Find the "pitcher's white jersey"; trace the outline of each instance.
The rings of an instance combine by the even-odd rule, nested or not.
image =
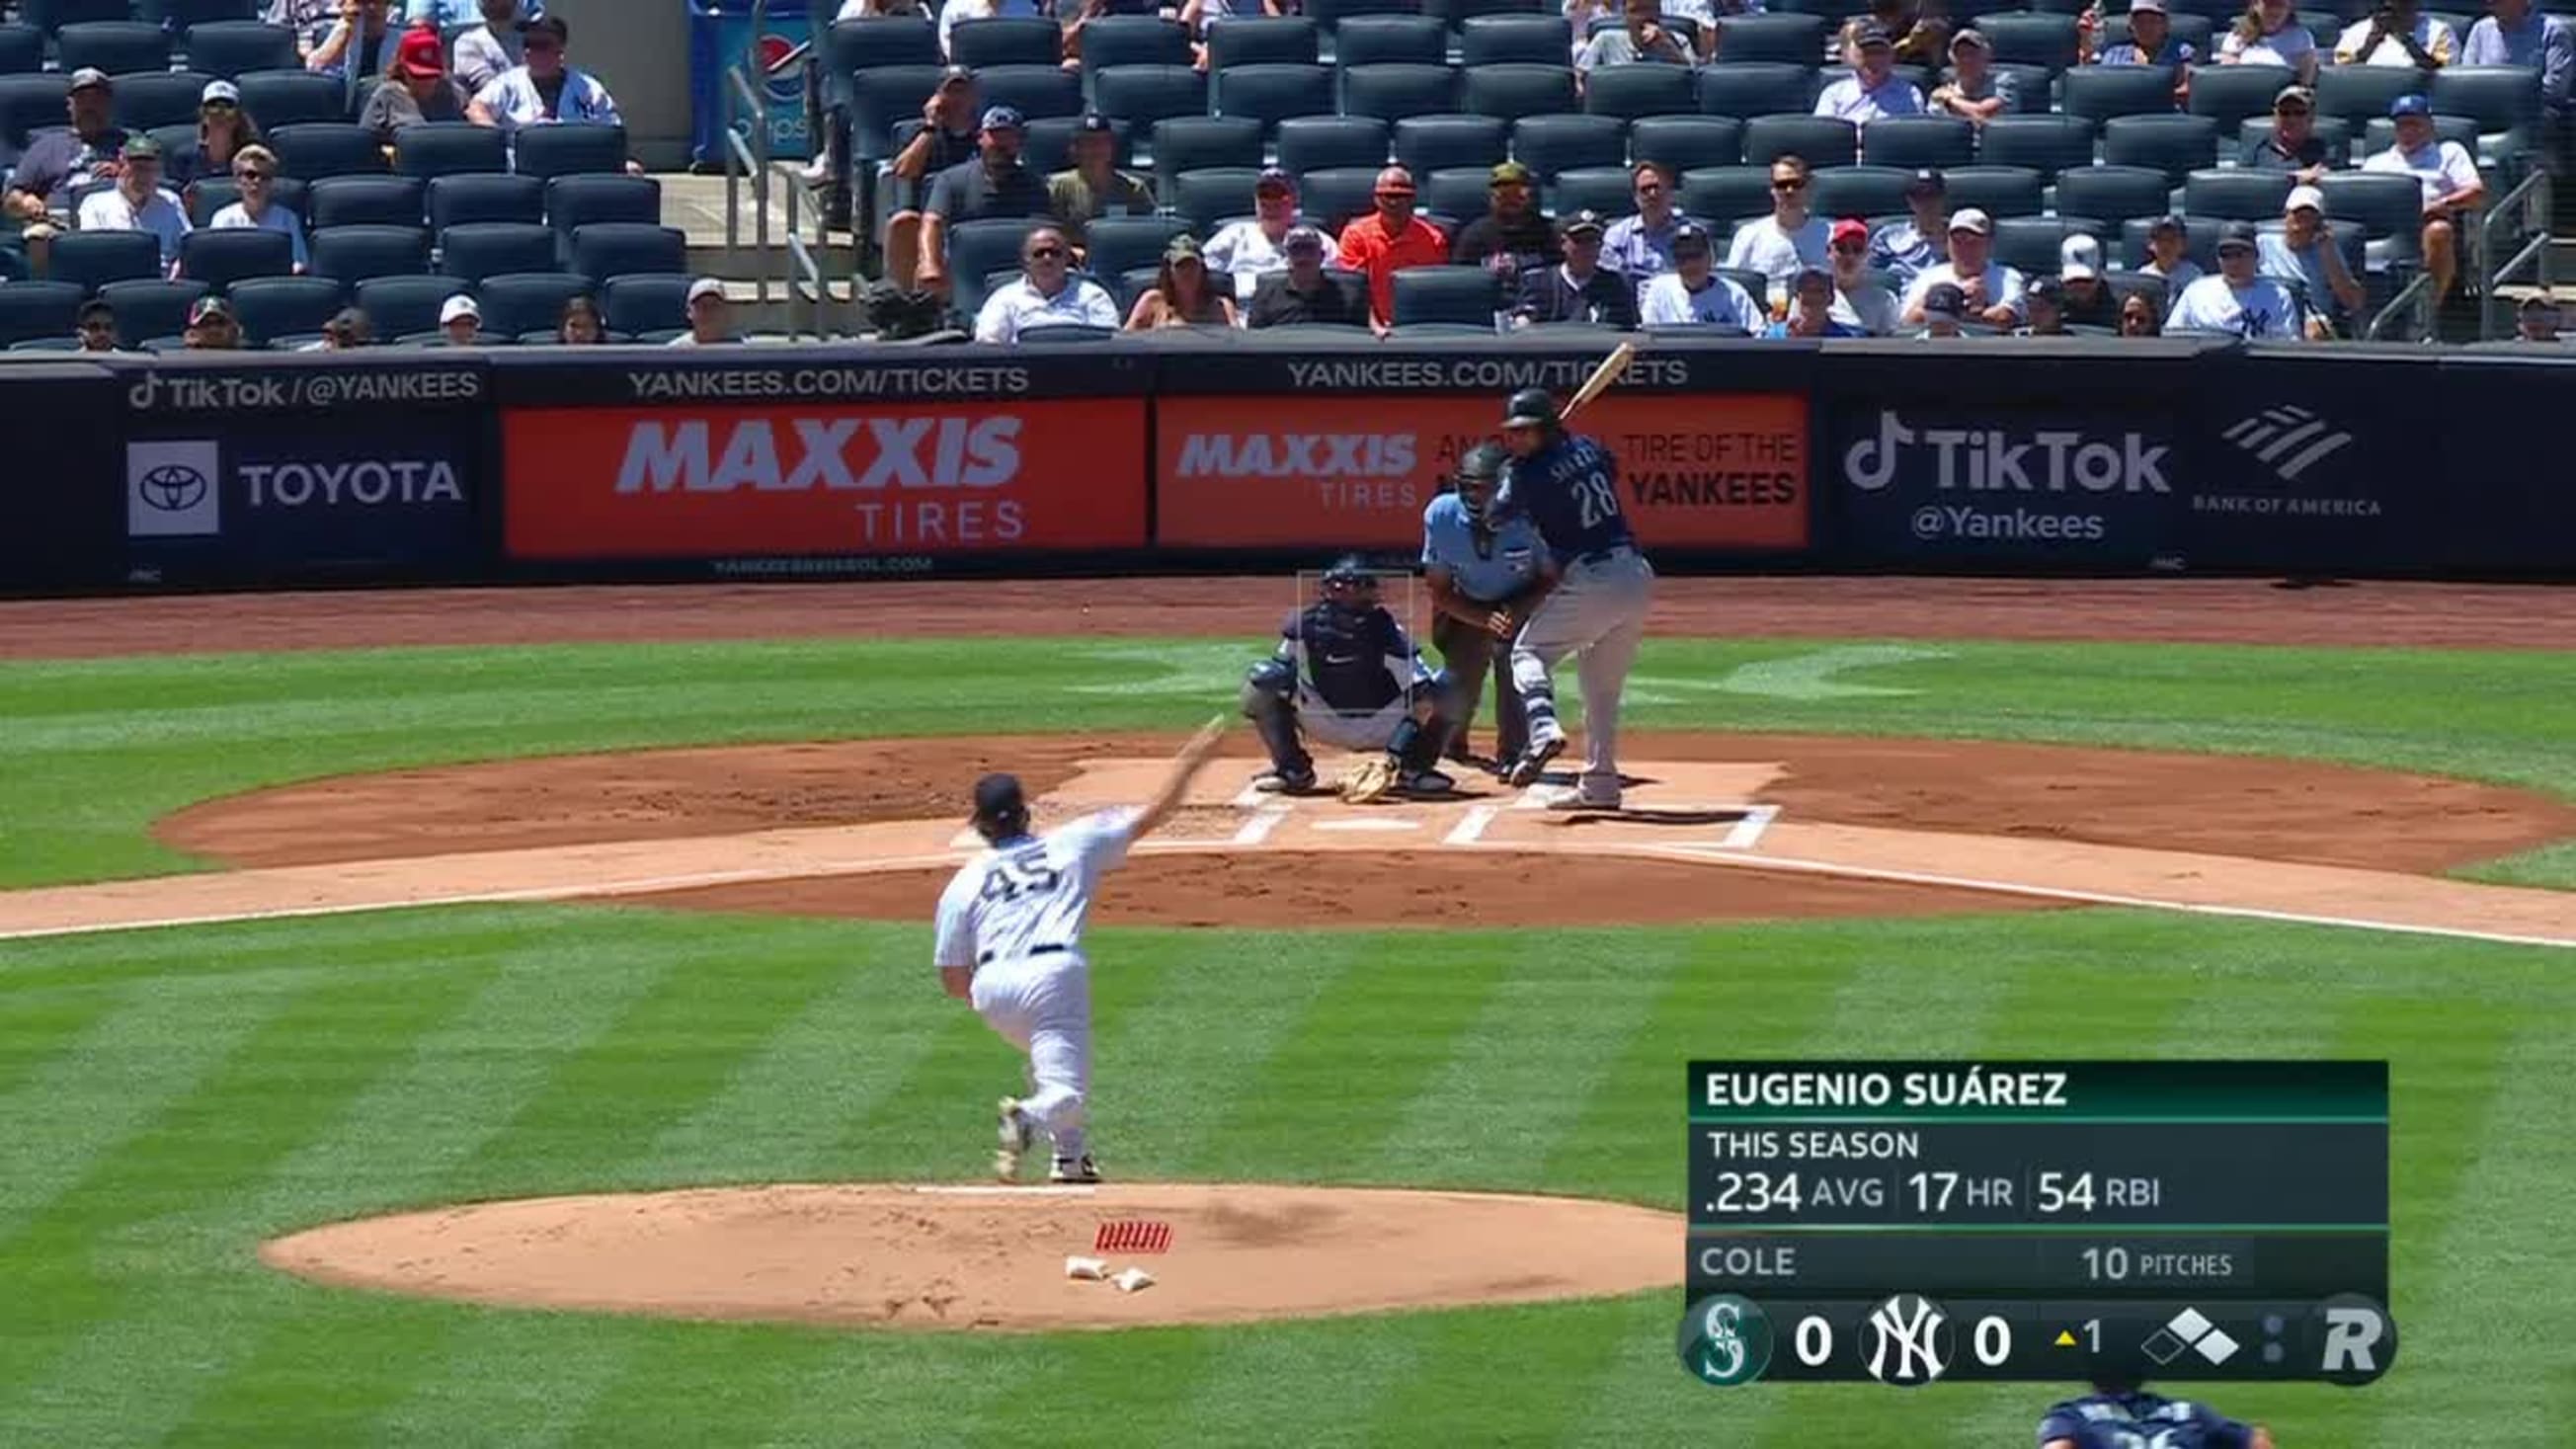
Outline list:
[[[1061,951],[1077,951],[1100,875],[1122,863],[1133,838],[1133,811],[1117,810],[1083,817],[1042,835],[1023,836],[993,848],[962,867],[942,895],[937,914],[935,966],[966,967]]]

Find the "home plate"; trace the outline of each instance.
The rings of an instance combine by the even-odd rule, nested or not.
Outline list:
[[[1394,818],[1356,818],[1345,820],[1322,820],[1313,822],[1311,828],[1319,831],[1386,832],[1404,832],[1418,829],[1418,822]]]

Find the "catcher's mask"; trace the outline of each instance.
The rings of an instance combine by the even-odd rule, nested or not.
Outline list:
[[[1337,560],[1322,575],[1322,587],[1326,600],[1347,608],[1362,609],[1374,606],[1378,598],[1378,582],[1375,574],[1357,554],[1350,554]]]
[[[1471,523],[1482,520],[1498,486],[1503,465],[1508,455],[1499,444],[1488,442],[1477,445],[1461,457],[1453,481],[1465,515]]]
[[[975,787],[972,826],[990,844],[1026,834],[1030,821],[1020,781],[1010,773],[994,773],[981,778]]]

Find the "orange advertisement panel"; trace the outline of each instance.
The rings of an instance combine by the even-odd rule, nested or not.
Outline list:
[[[890,553],[909,554],[1142,547],[1146,542],[1146,423],[1142,398],[808,406],[513,409],[503,415],[505,536],[509,556],[523,561]]]
[[[1464,451],[1493,436],[1502,406],[1498,396],[1389,396],[1172,397],[1157,403],[1157,543],[1188,547],[1410,548],[1420,543],[1422,511]],[[1618,454],[1622,500],[1645,547],[1790,550],[1806,547],[1809,535],[1807,404],[1804,396],[1612,393],[1588,405],[1574,423]]]

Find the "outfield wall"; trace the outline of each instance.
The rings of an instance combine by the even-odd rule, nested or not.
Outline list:
[[[1537,384],[1568,395],[1616,339],[1612,333],[1389,344],[1325,352],[1250,335],[1047,347],[528,350],[39,361],[0,367],[0,398],[16,442],[0,483],[0,588],[12,592],[333,582],[835,576],[1278,567],[1354,547],[1400,556],[1417,545],[1419,513],[1460,451],[1487,435],[1509,390]],[[2196,341],[1689,343],[1656,338],[1580,423],[1621,453],[1623,492],[1649,550],[1667,568],[2576,576],[2576,471],[2565,462],[2557,409],[2576,404],[2576,358]]]

